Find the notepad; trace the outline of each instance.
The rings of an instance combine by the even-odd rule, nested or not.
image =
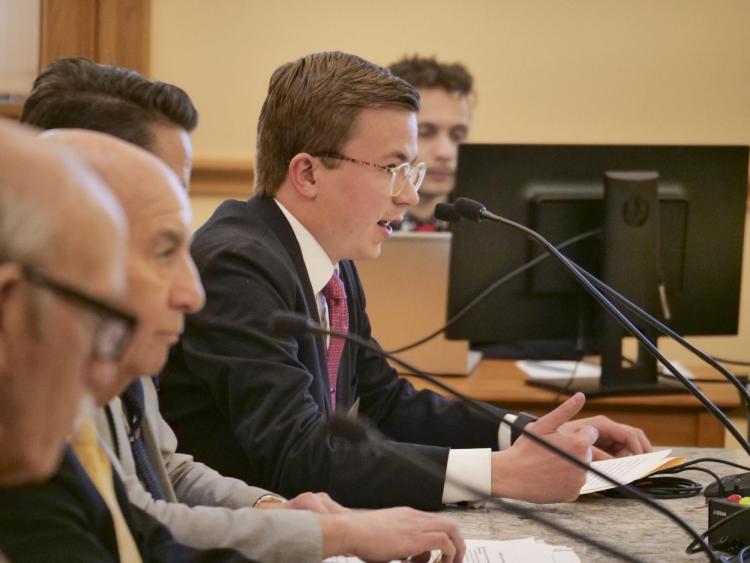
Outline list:
[[[683,463],[686,459],[679,457],[669,457],[671,448],[659,451],[643,454],[592,462],[591,466],[621,483],[626,484],[660,471]],[[587,494],[597,492],[617,487],[596,474],[588,472],[585,484],[582,488],[580,494]]]

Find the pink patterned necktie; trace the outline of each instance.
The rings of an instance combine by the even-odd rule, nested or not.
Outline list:
[[[335,271],[322,291],[327,303],[330,329],[335,331],[348,332],[348,310],[345,287],[338,275]],[[345,341],[341,338],[332,336],[329,340],[327,354],[328,378],[331,395],[331,403],[334,410],[336,405],[336,391],[337,377]]]

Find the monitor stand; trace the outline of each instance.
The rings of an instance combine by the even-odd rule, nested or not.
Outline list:
[[[605,250],[603,269],[604,281],[654,315],[660,310],[659,286],[664,283],[660,265],[660,254],[658,200],[658,173],[651,171],[609,171],[604,173],[605,199],[605,226],[604,230]],[[639,342],[637,359],[630,365],[623,365],[623,339],[630,334],[610,314],[604,314],[600,328],[602,357],[601,377],[570,380],[569,375],[528,383],[554,389],[567,395],[582,390],[589,398],[618,395],[671,394],[688,392],[679,380],[658,374],[656,358]],[[634,322],[639,331],[656,347],[658,334],[653,327]]]

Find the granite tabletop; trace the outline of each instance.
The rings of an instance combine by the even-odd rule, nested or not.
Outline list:
[[[535,505],[518,502],[514,504],[530,508],[559,524],[598,539],[643,561],[666,562],[709,560],[704,554],[687,555],[685,549],[691,540],[687,533],[662,514],[634,500],[610,498],[595,494],[581,497],[576,502],[551,505]],[[564,545],[573,548],[582,562],[600,562],[617,560],[614,556],[599,551],[589,544],[571,539],[528,518],[511,514],[500,507],[446,509],[445,514],[458,521],[465,538],[507,540],[533,536],[549,544]],[[701,495],[690,498],[658,501],[684,519],[699,533],[706,529],[708,516],[705,498]],[[672,453],[690,460],[705,457],[717,457],[750,466],[750,460],[743,450],[703,448],[675,448]],[[712,483],[712,478],[704,473],[692,471],[680,475],[704,484]],[[724,465],[705,465],[721,476],[741,471]]]

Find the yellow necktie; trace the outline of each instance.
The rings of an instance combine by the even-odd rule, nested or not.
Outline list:
[[[119,555],[121,563],[142,563],[138,548],[122,513],[115,492],[111,464],[104,451],[99,444],[94,426],[90,419],[87,419],[69,441],[80,462],[110,511],[114,526],[117,540]]]

